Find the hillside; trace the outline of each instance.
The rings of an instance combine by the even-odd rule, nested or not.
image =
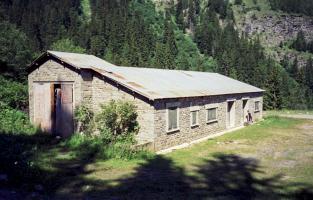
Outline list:
[[[278,61],[282,60],[285,55],[292,60],[297,56],[298,56],[300,67],[304,66],[306,62],[313,55],[307,52],[300,52],[290,48],[290,44],[296,39],[298,33],[302,31],[307,41],[313,41],[313,17],[301,13],[287,12],[280,10],[272,10],[268,0],[257,0],[255,5],[252,0],[247,0],[243,2],[246,5],[232,6],[235,13],[236,23],[237,27],[242,31],[247,33],[251,37],[260,37],[263,46],[267,48],[269,54],[275,57]]]
[[[23,82],[26,77],[25,67],[37,56],[47,49],[92,54],[118,65],[201,71],[211,71],[220,73],[251,84],[266,90],[264,101],[265,109],[279,109],[283,108],[306,109],[312,107],[313,91],[313,65],[310,59],[313,51],[312,33],[312,25],[311,10],[303,6],[298,9],[293,9],[295,0],[289,0],[285,2],[281,0],[232,0],[228,1],[212,0],[125,0],[121,1],[79,0],[50,1],[46,0],[27,1],[6,0],[0,2],[0,59],[1,73],[7,79]],[[302,0],[298,4],[312,6],[306,0]],[[301,29],[304,34],[299,34]]]

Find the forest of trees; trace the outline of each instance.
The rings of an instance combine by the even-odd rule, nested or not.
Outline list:
[[[305,39],[305,35],[304,35],[303,31],[299,31],[295,40],[291,45],[291,48],[295,49],[295,50],[304,52],[309,51],[307,52],[313,53],[313,41],[308,41]]]
[[[290,13],[297,13],[313,16],[313,1],[311,0],[269,0],[271,7],[274,10],[281,10]]]
[[[280,109],[284,108],[301,109],[312,108],[313,74],[312,60],[308,60],[307,67],[299,69],[296,60],[291,62],[285,58],[280,64],[266,55],[259,39],[250,39],[244,34],[234,28],[235,23],[233,11],[228,1],[212,0],[187,0],[169,1],[170,6],[158,12],[152,0],[83,0],[57,0],[53,1],[45,0],[5,0],[0,2],[0,59],[1,73],[8,79],[23,82],[26,78],[25,68],[34,58],[47,49],[92,54],[105,59],[117,65],[203,71],[218,72],[265,89],[265,109]],[[241,1],[236,1],[239,5]]]

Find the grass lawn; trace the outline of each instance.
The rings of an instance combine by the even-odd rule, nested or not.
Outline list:
[[[34,163],[34,168],[28,169],[22,174],[15,175],[16,179],[25,174],[30,173],[27,177],[4,186],[15,191],[15,197],[23,197],[36,194],[39,198],[78,199],[126,199],[270,199],[300,199],[313,197],[313,121],[289,119],[274,117],[270,117],[264,120],[246,128],[195,145],[185,149],[178,150],[166,155],[152,155],[148,158],[128,161],[115,159],[105,160],[98,160],[89,155],[77,156],[76,152],[70,152],[60,145],[51,144],[41,149],[31,156]],[[12,171],[16,171],[19,164],[11,166]],[[0,200],[1,198],[1,180],[0,182]]]

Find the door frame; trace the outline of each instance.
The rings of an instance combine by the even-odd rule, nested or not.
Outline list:
[[[236,125],[236,112],[235,108],[236,103],[236,99],[229,99],[225,102],[227,103],[226,110],[226,126],[229,130],[229,128],[234,128]]]
[[[56,134],[55,125],[55,108],[54,101],[55,103],[54,95],[54,91],[55,85],[59,84],[61,85],[63,84],[72,85],[72,100],[73,118],[73,131],[75,130],[74,113],[74,109],[76,104],[75,99],[75,91],[74,86],[75,88],[75,82],[73,81],[33,81],[33,87],[32,85],[33,95],[33,104],[34,120],[35,123],[35,111],[36,103],[34,91],[34,85],[37,84],[50,84],[50,101],[51,110],[50,108],[51,122],[51,127],[49,133],[52,134]]]
[[[247,97],[243,97],[245,98],[242,98],[242,120],[243,118],[242,123],[243,125],[246,121],[247,123],[246,118],[247,112],[249,109],[249,99],[251,98]]]

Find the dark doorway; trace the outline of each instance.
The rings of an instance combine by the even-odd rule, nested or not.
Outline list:
[[[243,123],[247,122],[248,120],[247,121],[248,109],[248,101],[249,100],[245,99],[243,101],[242,99],[242,104],[243,118]]]
[[[69,136],[73,133],[74,129],[73,114],[73,85],[68,83],[60,83],[62,84],[56,83],[58,84],[53,84],[53,91],[54,93],[52,114],[53,118],[53,130],[54,134],[64,137],[68,137]]]

